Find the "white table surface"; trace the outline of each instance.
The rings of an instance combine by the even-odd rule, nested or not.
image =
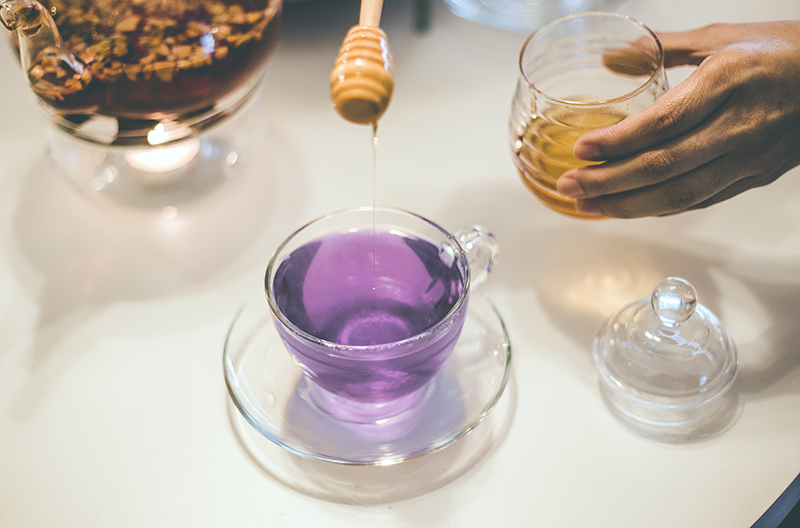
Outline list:
[[[587,223],[561,217],[541,206],[521,185],[509,156],[506,123],[517,72],[516,57],[526,35],[491,29],[454,17],[440,1],[433,4],[430,31],[413,33],[411,1],[388,0],[383,14],[396,64],[396,93],[379,131],[377,202],[413,210],[453,230],[476,222],[489,227],[501,242],[501,259],[485,287],[507,323],[513,351],[513,374],[497,412],[465,439],[436,454],[388,468],[353,468],[306,462],[266,442],[249,455],[237,435],[222,374],[222,344],[235,311],[250,293],[259,289],[268,259],[279,241],[304,222],[331,210],[372,203],[370,130],[345,123],[331,110],[327,77],[343,35],[356,20],[357,6],[350,0],[291,7],[257,104],[250,111],[266,132],[257,173],[181,209],[176,219],[87,199],[46,163],[44,123],[30,98],[9,47],[2,46],[0,120],[0,525],[14,527],[326,526],[441,527],[749,527],[800,472],[800,171],[793,170],[775,183],[706,210],[668,218]],[[729,327],[739,349],[738,416],[729,429],[709,440],[681,445],[661,444],[638,436],[622,426],[605,407],[590,354],[591,338],[605,317],[628,302],[648,295],[659,279],[679,274],[696,285],[701,300]],[[800,4],[793,0],[680,0],[665,2],[631,0],[621,8],[657,30],[685,29],[710,23],[800,18]],[[271,472],[258,456],[283,468]]]

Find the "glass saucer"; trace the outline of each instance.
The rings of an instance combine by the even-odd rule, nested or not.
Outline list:
[[[245,419],[263,436],[292,453],[309,459],[342,464],[386,466],[438,451],[454,443],[479,425],[495,406],[504,391],[509,377],[511,351],[506,329],[496,309],[481,291],[474,288],[470,295],[467,318],[456,348],[440,371],[425,388],[424,399],[415,410],[375,423],[361,424],[339,420],[320,410],[312,401],[307,383],[299,368],[284,347],[275,327],[264,295],[254,295],[236,316],[226,339],[223,356],[225,379],[233,403]]]

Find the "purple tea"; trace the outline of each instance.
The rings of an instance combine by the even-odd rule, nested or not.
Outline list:
[[[365,229],[331,234],[313,240],[292,251],[280,264],[272,281],[273,297],[278,308],[293,325],[303,332],[327,343],[302,338],[279,322],[277,327],[293,356],[316,385],[340,397],[360,402],[379,403],[393,400],[414,392],[432,378],[453,350],[464,322],[467,304],[465,299],[451,315],[464,290],[467,273],[464,260],[456,257],[452,246],[438,247],[424,239],[380,230]]]

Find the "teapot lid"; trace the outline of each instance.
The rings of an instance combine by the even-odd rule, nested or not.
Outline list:
[[[690,283],[678,277],[669,277],[658,283],[650,297],[630,304],[612,316],[600,329],[593,343],[593,356],[604,384],[651,408],[663,406],[672,412],[680,408],[705,403],[725,393],[735,380],[737,366],[735,346],[730,335],[714,314],[697,301],[696,291]]]

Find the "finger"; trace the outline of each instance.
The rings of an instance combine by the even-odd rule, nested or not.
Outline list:
[[[703,60],[718,50],[712,43],[708,42],[707,33],[707,28],[703,28],[694,30],[681,32],[657,32],[656,34],[662,44],[665,55],[665,67],[668,68],[684,65],[699,65]]]
[[[642,188],[588,200],[577,200],[576,210],[614,218],[635,218],[673,214],[688,210],[711,199],[738,180],[748,179],[749,174],[740,174],[737,169],[740,164],[735,156],[723,156],[709,163],[680,176],[661,183]]]
[[[656,36],[661,43],[664,54],[664,66],[668,68],[683,65],[698,65],[705,59],[729,44],[740,40],[743,32],[739,25],[716,24],[696,29],[679,32],[655,32]],[[604,65],[613,71],[626,75],[650,75],[656,65],[653,60],[652,39],[641,37],[626,47],[612,50],[603,56]]]
[[[618,193],[649,186],[674,178],[711,162],[732,149],[732,144],[725,141],[726,136],[718,131],[725,128],[731,119],[722,112],[714,114],[689,133],[657,146],[642,151],[626,158],[572,169],[564,173],[556,182],[556,189],[563,197],[583,199]]]
[[[605,67],[614,72],[628,76],[651,76],[659,69],[660,65],[659,54],[655,43],[652,38],[648,38],[642,37],[624,47],[613,49],[603,54],[602,60]]]
[[[700,139],[684,140],[647,150],[633,157],[604,164],[573,169],[563,174],[556,182],[556,189],[558,193],[567,198],[587,199],[629,191],[658,184],[691,171],[718,158],[721,154],[711,144],[699,151],[691,143],[701,143]]]
[[[661,43],[664,54],[664,66],[668,68],[683,65],[698,65],[706,58],[723,47],[734,35],[723,41],[721,36],[736,32],[731,30],[734,26],[720,24],[691,30],[679,32],[657,32],[656,36]],[[654,51],[649,46],[653,39],[643,37],[623,48],[616,49],[603,56],[603,62],[610,70],[626,75],[648,75],[652,73],[655,65],[653,61]]]
[[[640,113],[627,118],[616,124],[586,133],[576,141],[573,152],[576,158],[589,161],[600,161],[625,157],[649,147],[662,143],[682,134],[701,123],[727,99],[731,83],[722,81],[731,61],[717,60],[718,65],[709,61],[703,64],[682,83],[668,92]]]
[[[760,39],[774,31],[774,23],[750,23],[748,24],[714,24],[692,30],[679,32],[657,32],[656,34],[661,42],[665,53],[665,68],[682,65],[698,65],[706,58],[732,44],[745,42],[755,38]]]

